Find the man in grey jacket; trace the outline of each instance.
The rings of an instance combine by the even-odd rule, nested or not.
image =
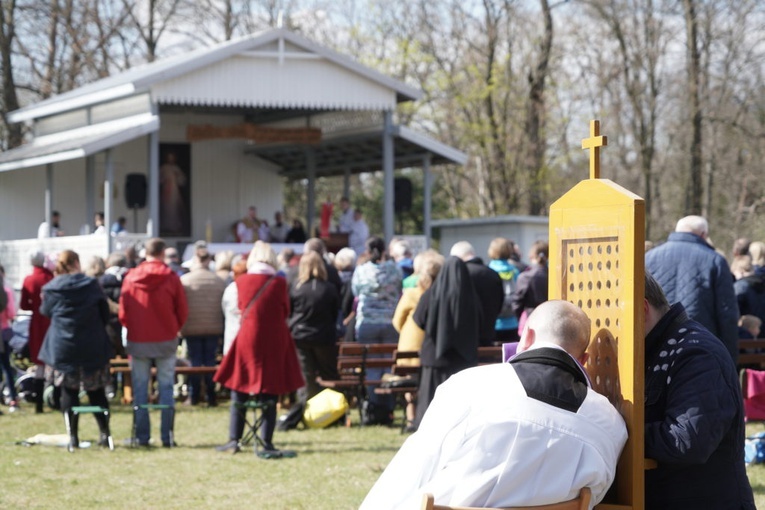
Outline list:
[[[182,283],[189,307],[189,316],[181,331],[186,340],[188,353],[192,366],[214,367],[220,339],[224,329],[224,323],[221,302],[226,285],[209,267],[211,257],[205,245],[199,244],[196,249],[191,271],[180,278]],[[199,402],[201,385],[200,376],[190,375],[188,404],[195,405]],[[212,373],[204,375],[207,389],[207,404],[214,407],[217,403]]]

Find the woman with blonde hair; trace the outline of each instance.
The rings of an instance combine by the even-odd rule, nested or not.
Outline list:
[[[231,390],[229,441],[217,450],[236,452],[240,451],[240,441],[244,430],[245,410],[241,406],[248,400],[253,399],[265,405],[262,411],[264,418],[260,433],[265,450],[260,453],[268,458],[282,456],[272,443],[276,422],[276,404],[279,395],[293,392],[304,385],[294,343],[287,326],[287,320],[290,308],[286,280],[276,274],[276,256],[270,244],[258,240],[254,246],[247,260],[247,273],[235,279],[236,299],[241,316],[240,328],[228,352],[224,357],[213,379]]]
[[[79,447],[78,426],[79,415],[72,413],[72,408],[80,405],[79,393],[81,385],[87,393],[91,405],[103,408],[108,412],[94,414],[100,430],[99,446],[111,446],[108,419],[109,404],[105,392],[105,386],[110,383],[110,371],[109,362],[113,354],[113,348],[105,328],[110,315],[106,298],[97,280],[82,273],[78,254],[70,250],[64,250],[59,256],[55,271],[56,277],[42,288],[43,297],[40,312],[51,318],[51,325],[46,334],[39,356],[41,360],[54,369],[53,376],[55,386],[62,388],[61,409],[67,419],[70,450]]]
[[[430,249],[420,253],[415,257],[414,264],[417,282],[415,287],[404,289],[395,311],[392,322],[394,327],[399,333],[398,350],[404,352],[420,351],[426,333],[413,321],[413,316],[422,295],[431,286],[444,262],[444,257],[435,250]],[[405,393],[407,429],[409,433],[414,431],[415,407],[413,393]],[[397,360],[397,365],[420,366],[419,358]]]
[[[316,252],[307,252],[300,259],[298,277],[290,290],[291,314],[289,320],[289,326],[296,344],[302,372],[307,384],[303,390],[298,391],[298,401],[303,405],[309,399],[321,391],[321,387],[316,381],[317,377],[327,380],[338,379],[337,364],[336,329],[336,318],[340,303],[337,290],[333,284],[327,281],[327,273],[322,257]]]

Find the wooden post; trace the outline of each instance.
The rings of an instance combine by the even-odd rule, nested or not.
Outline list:
[[[591,121],[590,139],[583,140],[583,148],[591,148],[590,179],[582,181],[552,205],[550,211],[549,298],[567,300],[583,309],[592,320],[592,337],[588,351],[591,355],[586,368],[591,377],[594,389],[609,398],[625,419],[629,437],[619,462],[614,486],[598,509],[642,509],[644,505],[644,355],[644,326],[643,307],[644,285],[644,200],[609,180],[599,178],[599,149],[606,144],[606,137],[599,135],[599,121]]]

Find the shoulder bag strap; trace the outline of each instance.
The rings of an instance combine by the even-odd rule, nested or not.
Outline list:
[[[265,283],[255,294],[248,304],[243,313],[241,317],[243,320],[250,310],[252,306],[268,286],[275,277],[275,275],[271,275],[269,279]]]

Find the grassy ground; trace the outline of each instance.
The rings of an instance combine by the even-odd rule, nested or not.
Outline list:
[[[132,449],[122,444],[129,437],[132,413],[127,407],[113,406],[113,433],[118,447],[112,452],[93,447],[70,454],[63,448],[44,446],[19,446],[16,442],[39,433],[64,433],[64,423],[60,413],[48,412],[37,416],[28,404],[20,412],[0,417],[0,479],[4,483],[0,495],[0,508],[235,508],[290,509],[317,508],[348,509],[357,508],[368,490],[405,438],[398,429],[382,427],[333,427],[322,430],[276,432],[274,440],[277,447],[298,451],[297,459],[261,460],[248,449],[236,455],[215,452],[214,447],[227,441],[228,408],[179,407],[176,417],[176,438],[179,448]],[[81,419],[80,441],[97,440],[97,428],[93,417],[85,415]],[[153,436],[158,439],[159,416],[152,415]]]
[[[4,483],[0,493],[0,508],[243,508],[274,509],[355,509],[404,439],[397,428],[375,427],[333,427],[323,430],[276,432],[275,443],[279,448],[297,450],[298,458],[261,461],[248,449],[236,455],[217,453],[213,447],[227,440],[228,408],[178,407],[175,430],[179,448],[132,449],[122,445],[129,435],[132,414],[126,406],[114,406],[112,424],[117,447],[114,452],[93,447],[70,454],[62,448],[46,446],[20,446],[16,442],[39,433],[64,433],[64,424],[60,413],[48,412],[37,416],[27,403],[20,412],[0,417],[0,479]],[[758,508],[765,508],[765,466],[759,465],[748,468]],[[86,415],[81,418],[81,441],[94,440],[98,437],[95,419]],[[153,436],[158,436],[159,415],[152,415]],[[748,427],[748,434],[765,430],[765,425],[755,424]]]

